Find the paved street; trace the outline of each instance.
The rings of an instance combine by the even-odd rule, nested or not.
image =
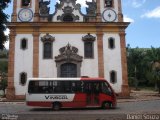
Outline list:
[[[131,102],[118,103],[118,105],[116,109],[107,110],[97,109],[63,109],[59,111],[52,111],[52,109],[48,108],[39,108],[27,107],[24,102],[14,103],[9,102],[3,103],[5,102],[0,102],[0,110],[1,118],[5,117],[7,115],[12,117],[12,116],[16,117],[16,115],[18,116],[18,120],[21,119],[28,119],[35,120],[44,119],[62,120],[104,120],[108,120],[108,119],[112,120],[112,119],[116,120],[127,119],[127,115],[134,114],[142,115],[149,114],[158,114],[160,115],[160,100],[155,100],[151,101],[147,101]],[[158,117],[158,120],[160,119],[160,116],[157,116],[156,117],[155,120]],[[150,117],[155,117],[155,116],[152,116]]]

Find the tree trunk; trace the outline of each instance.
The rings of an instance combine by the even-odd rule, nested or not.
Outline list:
[[[138,86],[137,73],[137,67],[135,65],[135,89],[138,90]]]
[[[160,95],[160,81],[158,81],[158,89]]]
[[[159,87],[158,89],[158,85],[156,81],[155,84],[155,91],[158,91]]]

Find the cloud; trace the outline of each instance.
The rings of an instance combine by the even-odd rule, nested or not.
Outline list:
[[[7,27],[6,31],[4,31],[5,36],[6,35],[9,35],[10,31]],[[9,41],[8,41],[4,44],[6,49],[9,49]]]
[[[4,31],[4,33],[5,35],[9,35],[10,31],[8,28]]]
[[[141,15],[141,18],[160,18],[160,6],[152,10],[145,13],[146,14]]]
[[[126,15],[124,15],[124,22],[130,22],[134,23],[134,19],[130,18]]]
[[[93,0],[77,0],[77,3],[81,4],[82,7],[87,7],[86,2],[86,1],[91,2]]]
[[[141,7],[146,1],[147,0],[132,0],[132,7],[137,8]]]

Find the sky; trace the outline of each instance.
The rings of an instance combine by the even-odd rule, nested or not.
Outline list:
[[[126,30],[126,44],[131,44],[129,45],[133,48],[137,47],[142,48],[150,48],[151,46],[156,47],[160,47],[160,0],[122,0],[122,8],[125,22],[131,22],[129,26]],[[83,12],[81,13],[85,13],[85,8],[86,6],[85,1],[93,1],[91,0],[77,0],[77,3],[80,3],[82,7],[81,11]],[[10,3],[8,8],[4,11],[10,16],[11,16],[13,8],[13,0],[12,1],[12,3]],[[55,3],[59,0],[51,0],[50,8],[51,6],[50,12],[53,13],[54,13],[55,9],[54,7]],[[6,43],[6,48],[8,48],[8,43]],[[11,18],[12,17],[9,17],[9,22]],[[8,31],[5,33],[8,34]]]

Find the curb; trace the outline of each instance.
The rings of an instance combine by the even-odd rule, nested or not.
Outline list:
[[[117,99],[117,103],[121,103],[130,102],[136,102],[143,101],[147,101],[160,100],[160,98],[157,98],[153,99]],[[0,103],[15,103],[16,102],[21,104],[26,102],[24,101],[26,100],[13,100],[1,99],[0,97]]]
[[[132,99],[128,100],[130,99],[126,100],[128,99],[121,100],[123,99],[118,99],[117,102],[118,103],[130,102],[134,102],[147,101],[160,100],[160,98],[157,98],[153,99],[133,99],[131,100]]]

